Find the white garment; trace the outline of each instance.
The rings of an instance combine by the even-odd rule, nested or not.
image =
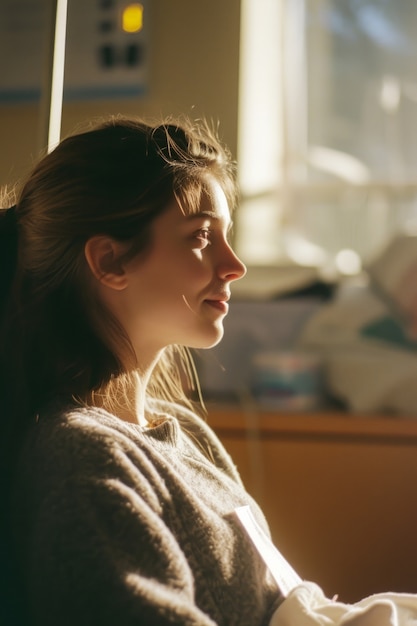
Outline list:
[[[417,595],[397,593],[383,593],[372,595],[354,604],[346,604],[326,598],[319,586],[311,582],[304,582],[293,590],[275,612],[268,626],[417,626]]]

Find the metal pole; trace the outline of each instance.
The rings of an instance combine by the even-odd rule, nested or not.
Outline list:
[[[41,149],[47,148],[48,154],[60,141],[64,79],[65,57],[65,48],[67,21],[67,10],[68,0],[51,0],[50,5],[48,47],[45,59],[45,76],[43,88],[43,96],[41,106]]]

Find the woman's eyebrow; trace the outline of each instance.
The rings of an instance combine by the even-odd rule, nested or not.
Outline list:
[[[195,219],[207,218],[218,221],[222,221],[222,217],[217,213],[213,211],[198,211],[200,212],[190,214],[186,216],[187,220],[191,221]],[[232,220],[227,221],[227,233],[231,230],[233,226]]]
[[[213,219],[220,220],[219,216],[216,212],[212,211],[200,211],[198,212],[189,214],[186,216],[188,220],[199,219],[206,217],[207,218]]]

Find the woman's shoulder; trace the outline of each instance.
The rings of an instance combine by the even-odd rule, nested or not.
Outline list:
[[[79,406],[63,405],[54,404],[41,411],[36,422],[27,433],[20,457],[22,466],[35,468],[40,474],[53,470],[54,475],[67,474],[71,468],[81,474],[90,472],[97,474],[113,464],[121,464],[126,456],[133,453],[137,448],[122,424],[118,425],[119,420],[100,409]]]
[[[56,403],[47,407],[40,413],[38,421],[29,432],[24,453],[26,463],[35,467],[54,468],[55,475],[61,469],[66,472],[69,466],[76,462],[79,471],[97,473],[108,470],[110,465],[117,466],[121,471],[132,462],[138,469],[147,464],[149,455],[165,450],[160,447],[168,444],[171,451],[174,446],[181,454],[180,438],[185,437],[192,449],[202,451],[221,469],[236,481],[241,481],[230,456],[205,419],[190,409],[177,403],[159,400],[148,400],[148,410],[155,418],[162,417],[162,426],[147,431],[136,425],[128,423],[100,408],[74,405],[60,405]]]
[[[107,437],[113,437],[115,429],[117,432],[117,418],[114,418],[99,408],[55,403],[46,407],[39,413],[36,424],[32,429],[30,435],[33,440],[46,443],[51,439],[57,444],[63,445],[73,443],[78,440],[81,442],[88,440],[92,442],[95,440],[106,441]]]

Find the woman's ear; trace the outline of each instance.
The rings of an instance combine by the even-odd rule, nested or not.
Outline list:
[[[127,276],[123,266],[120,260],[121,256],[125,251],[125,244],[116,241],[110,237],[105,235],[97,235],[90,238],[85,245],[84,252],[87,263],[94,277],[102,284],[112,289],[121,290],[125,288],[127,284]]]

